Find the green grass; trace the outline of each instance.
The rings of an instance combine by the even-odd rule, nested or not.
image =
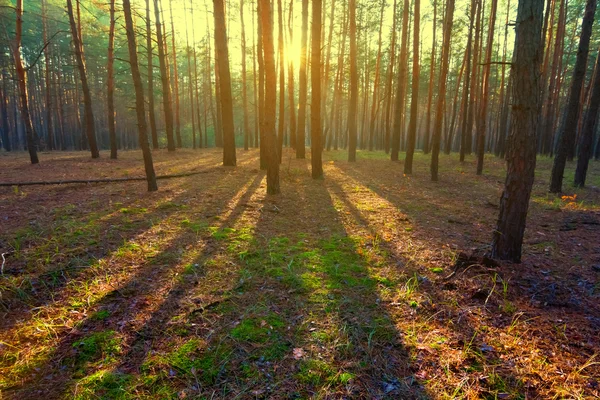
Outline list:
[[[92,362],[101,361],[105,364],[116,360],[116,358],[121,352],[121,342],[115,331],[110,330],[106,331],[95,332],[84,338],[75,342],[72,347],[76,350],[75,363],[79,365]]]

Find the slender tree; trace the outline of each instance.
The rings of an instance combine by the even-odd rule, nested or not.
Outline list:
[[[536,159],[536,127],[539,120],[540,98],[540,67],[542,60],[543,45],[541,36],[544,0],[519,0],[515,41],[512,68],[512,77],[514,81],[512,97],[512,111],[510,133],[508,140],[507,172],[504,190],[500,200],[500,210],[497,224],[493,234],[492,248],[491,253],[493,257],[518,263],[521,259],[523,238],[526,225],[526,219],[534,178]]]
[[[349,12],[350,34],[350,101],[348,113],[348,162],[356,162],[357,129],[357,125],[356,118],[358,102],[358,82],[357,59],[356,21],[356,0],[349,0]]]
[[[446,93],[446,87],[449,64],[449,56],[455,1],[453,0],[447,0],[446,5],[446,14],[444,20],[443,40],[440,71],[437,100],[432,143],[431,174],[432,181],[438,181],[439,157],[442,127],[444,116],[444,108]]]
[[[266,156],[267,160],[267,194],[276,194],[280,193],[279,177],[279,159],[276,144],[275,126],[276,106],[276,94],[277,80],[275,68],[273,30],[271,15],[271,7],[270,0],[260,0],[260,6],[259,10],[260,18],[263,48],[264,52],[264,62],[266,83],[265,92],[264,135]]]
[[[194,100],[194,87],[197,86],[197,82],[194,78],[193,73],[197,74],[197,69],[192,70],[191,61],[191,48],[189,44],[189,38],[187,18],[187,5],[188,4],[184,3],[185,18],[186,44],[186,53],[188,72],[188,77],[189,85],[188,89],[190,101],[190,110],[192,129],[192,145],[193,149],[197,148],[196,126]],[[202,139],[200,136],[200,144],[202,143]],[[199,126],[201,121],[198,121]],[[193,4],[190,5],[193,7]]]
[[[564,121],[562,131],[560,135],[552,170],[550,188],[550,192],[555,193],[561,192],[564,172],[568,155],[575,143],[580,110],[580,101],[581,93],[585,77],[586,67],[593,22],[597,4],[597,0],[587,0],[583,19],[578,51],[567,105],[565,111]]]
[[[299,94],[298,125],[296,132],[297,137],[296,144],[296,158],[302,159],[305,158],[305,142],[306,120],[307,90],[307,54],[308,20],[308,0],[302,0],[302,20],[300,65],[299,78]]]
[[[126,31],[128,42],[128,46],[130,61],[129,63],[134,84],[136,101],[136,112],[138,127],[138,131],[139,145],[142,150],[146,175],[148,191],[154,191],[158,190],[153,164],[152,156],[149,145],[148,140],[146,120],[144,106],[144,96],[138,61],[136,40],[131,10],[130,0],[123,0],[123,8],[125,17]]]
[[[153,44],[151,22],[151,17],[150,0],[146,0],[146,39],[147,61],[148,100],[148,110],[150,127],[152,142],[152,146],[155,150],[159,148],[156,120],[155,111],[154,86],[153,48]]]
[[[180,116],[179,91],[179,85],[178,68],[176,47],[175,40],[175,34],[173,13],[172,0],[169,0],[170,21],[171,25],[171,40],[172,50],[174,87],[175,111],[175,133],[177,145],[178,149],[182,147]]]
[[[481,175],[483,170],[483,165],[485,149],[485,141],[487,125],[487,114],[489,99],[491,62],[491,58],[493,50],[493,42],[498,0],[492,0],[488,28],[488,33],[486,53],[483,69],[483,74],[480,123],[478,128],[477,157],[478,155],[476,175]]]
[[[90,87],[89,88],[86,66],[83,51],[83,45],[81,36],[81,32],[78,28],[74,18],[72,0],[67,0],[67,8],[70,24],[72,37],[75,50],[75,55],[81,83],[81,88],[83,95],[84,101],[85,129],[87,141],[91,152],[92,158],[99,158],[99,153],[96,138],[95,124]]]
[[[51,94],[52,90],[51,83],[52,83],[51,76],[51,61],[50,52],[51,46],[47,45],[48,41],[47,4],[47,0],[42,0],[43,38],[44,45],[45,73],[45,114],[47,134],[47,146],[49,150],[54,150],[55,146],[53,118],[52,96]]]
[[[381,49],[382,45],[382,33],[384,12],[387,1],[383,0],[381,3],[380,20],[378,39],[378,48],[376,60],[374,83],[373,84],[373,96],[371,106],[371,112],[369,128],[369,150],[372,151],[374,146],[376,118],[379,104],[378,92],[379,88],[380,72],[380,65],[382,53]]]
[[[426,126],[424,136],[423,150],[426,155],[430,150],[430,141],[431,115],[433,100],[433,94],[436,63],[436,48],[437,40],[436,36],[437,22],[437,0],[433,0],[433,6],[434,10],[433,15],[433,24],[431,58],[428,91],[427,109],[426,118]]]
[[[402,36],[398,70],[398,86],[395,107],[395,116],[394,120],[391,150],[391,161],[398,161],[400,148],[400,140],[403,128],[403,120],[402,116],[404,111],[405,103],[405,93],[407,70],[408,29],[409,17],[409,0],[404,0],[403,11]]]
[[[472,126],[468,123],[469,113],[470,96],[469,89],[470,91],[471,61],[471,55],[473,44],[473,28],[475,16],[477,12],[478,6],[480,4],[479,0],[471,0],[470,12],[469,27],[465,58],[466,62],[465,69],[465,76],[463,88],[462,116],[460,153],[459,158],[460,162],[464,162],[467,149],[467,135],[471,134],[470,130]]]
[[[294,74],[294,67],[293,58],[289,56],[288,65],[288,91],[289,113],[289,126],[290,146],[295,149],[296,147],[296,113],[295,109]],[[290,46],[293,42],[293,8],[294,0],[290,0],[288,14],[288,37]]]
[[[322,133],[321,116],[321,42],[322,16],[322,0],[312,0],[312,20],[311,43],[311,151],[312,179],[318,179],[323,177],[322,156],[322,144],[321,137]]]
[[[584,187],[585,183],[589,162],[593,152],[593,146],[594,132],[596,132],[598,112],[600,108],[600,50],[597,55],[592,84],[592,91],[589,106],[586,114],[581,136],[581,141],[579,145],[577,165],[574,181],[575,186]]]
[[[231,90],[231,82],[227,41],[227,36],[225,22],[225,15],[224,0],[213,0],[215,24],[215,41],[217,54],[217,58],[219,81],[219,89],[222,117],[223,139],[223,165],[228,166],[236,166],[235,132],[233,117],[233,104]]]
[[[115,86],[114,81],[114,58],[115,22],[115,0],[110,0],[110,21],[108,46],[107,79],[107,116],[109,132],[110,150],[110,159],[117,159],[117,144],[115,120],[114,91]]]
[[[285,113],[285,77],[284,72],[285,70],[284,55],[283,12],[281,0],[277,0],[278,6],[278,41],[279,63],[279,108],[278,131],[277,144],[279,160],[281,163],[283,148]]]
[[[19,97],[19,104],[22,124],[25,128],[27,147],[30,157],[31,164],[35,164],[39,163],[37,152],[36,135],[32,122],[30,112],[30,108],[28,95],[27,72],[24,67],[21,56],[22,32],[23,0],[17,0],[15,9],[16,13],[15,40],[12,49],[18,83]],[[3,75],[3,82],[6,78]],[[16,126],[16,117],[15,124]]]
[[[173,129],[173,117],[171,95],[171,91],[167,66],[167,59],[165,53],[165,41],[163,35],[159,3],[160,0],[154,0],[155,21],[158,52],[159,64],[160,65],[163,102],[163,109],[165,117],[165,126],[167,141],[167,147],[168,151],[175,151],[175,143]]]
[[[246,41],[244,19],[244,0],[240,0],[240,12],[241,34],[241,41],[242,63],[242,107],[243,115],[244,137],[244,150],[249,150],[249,142],[251,135],[249,124],[249,119],[247,107],[247,89],[246,66]]]
[[[420,0],[414,0],[413,53],[412,89],[411,96],[411,104],[406,155],[404,166],[404,174],[412,174],[412,165],[416,142],[416,136],[418,112],[419,86],[420,69],[419,62],[419,57],[420,11]]]

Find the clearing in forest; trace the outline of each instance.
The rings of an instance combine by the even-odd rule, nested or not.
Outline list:
[[[564,197],[547,194],[550,159],[539,159],[526,234],[523,265],[499,264],[486,259],[504,177],[504,160],[488,157],[483,176],[474,177],[475,158],[461,164],[455,156],[441,156],[441,182],[429,181],[428,158],[417,152],[413,177],[403,177],[401,164],[388,162],[384,153],[358,151],[358,163],[347,163],[343,152],[324,152],[324,180],[312,180],[309,160],[296,160],[291,152],[284,153],[281,169],[281,195],[266,197],[265,174],[259,170],[258,151],[238,152],[238,167],[220,167],[221,153],[217,150],[154,152],[158,175],[200,171],[198,175],[159,181],[159,192],[147,193],[144,182],[0,188],[0,249],[8,254],[0,287],[0,397],[9,399],[54,398],[98,399],[214,398],[592,398],[600,396],[600,285],[600,165],[592,162],[589,188],[573,190]],[[41,154],[42,165],[28,165],[24,154],[1,155],[0,182],[13,181],[143,176],[141,152],[120,152],[120,160],[92,160],[82,153]]]

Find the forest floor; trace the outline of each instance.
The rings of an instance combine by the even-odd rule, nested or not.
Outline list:
[[[357,163],[347,163],[345,152],[324,152],[324,180],[311,180],[309,160],[297,160],[286,151],[281,168],[281,195],[266,196],[265,175],[258,167],[258,151],[238,151],[238,167],[220,167],[221,153],[215,150],[162,152],[154,153],[157,174],[202,171],[196,176],[159,181],[159,192],[147,193],[145,182],[0,188],[0,251],[9,253],[0,282],[0,398],[8,399],[325,398],[413,399],[424,398],[507,399],[598,398],[600,387],[600,162],[591,165],[589,188],[572,190],[572,163],[566,177],[564,197],[547,194],[551,159],[539,159],[525,240],[523,264],[494,263],[484,257],[495,225],[505,169],[503,160],[488,156],[483,177],[475,176],[474,156],[461,165],[456,155],[441,156],[440,182],[429,181],[429,157],[417,153],[413,177],[402,176],[402,163],[390,163],[384,153],[359,152]],[[0,182],[113,177],[143,176],[140,152],[121,152],[119,160],[91,159],[87,153],[41,153],[41,165],[28,165],[26,154],[0,154]]]

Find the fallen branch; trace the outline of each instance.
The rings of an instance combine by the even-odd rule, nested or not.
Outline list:
[[[125,178],[113,178],[91,179],[60,180],[56,181],[42,181],[20,182],[0,182],[0,187],[21,186],[46,185],[76,184],[105,183],[135,181],[145,181],[147,177],[129,177]],[[210,172],[208,171],[196,171],[194,172],[189,172],[185,173],[156,176],[156,180],[170,179],[191,176]]]

